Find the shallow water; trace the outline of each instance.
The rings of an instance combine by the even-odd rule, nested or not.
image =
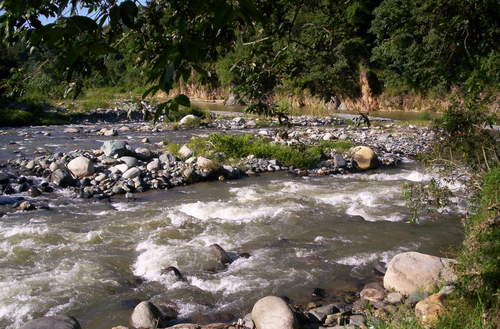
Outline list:
[[[373,276],[372,266],[379,261],[386,261],[399,252],[411,250],[440,255],[459,244],[463,235],[459,219],[462,208],[453,207],[438,220],[429,220],[416,224],[407,224],[408,212],[402,200],[403,183],[430,179],[413,163],[405,163],[402,168],[359,174],[314,178],[300,178],[278,173],[234,181],[203,183],[167,191],[150,192],[139,196],[138,200],[130,202],[117,198],[107,202],[76,199],[62,191],[47,199],[52,209],[25,213],[14,213],[0,218],[0,328],[16,329],[28,319],[48,314],[66,313],[76,316],[86,329],[103,329],[126,324],[135,300],[152,299],[177,303],[183,317],[201,321],[227,320],[244,315],[258,298],[269,294],[286,295],[298,303],[310,301],[312,288],[321,287],[331,296],[356,287]],[[207,246],[217,242],[234,257],[238,251],[251,253],[251,258],[238,258],[226,269],[219,268],[207,251]],[[160,275],[161,269],[169,266],[177,266],[187,279],[186,283],[177,281],[170,274]],[[146,281],[138,284],[134,276],[140,277]]]

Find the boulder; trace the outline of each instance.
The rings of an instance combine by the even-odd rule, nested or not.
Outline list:
[[[297,326],[294,314],[287,303],[281,298],[274,296],[268,296],[257,301],[253,307],[251,314],[252,319],[255,325],[256,329],[296,329]]]
[[[80,156],[70,161],[67,166],[73,175],[79,178],[80,178],[92,175],[94,172],[94,168],[93,164],[91,160],[83,156]]]
[[[229,264],[232,262],[232,261],[226,252],[220,245],[216,244],[213,244],[209,246],[209,248],[210,252],[215,256],[218,262],[224,265]]]
[[[44,317],[33,320],[27,323],[19,329],[81,329],[81,326],[75,318],[66,316],[51,316],[47,317]]]
[[[108,156],[120,156],[118,157],[124,156],[130,153],[130,152],[128,148],[128,143],[125,141],[105,141],[102,146],[101,149],[107,157]]]
[[[199,124],[200,120],[201,119],[196,116],[191,114],[184,116],[179,122],[180,125],[183,126],[193,126]]]
[[[56,169],[51,175],[51,181],[58,186],[64,188],[70,186],[74,184],[74,180],[71,176],[67,171],[60,169]]]
[[[350,149],[349,153],[352,159],[359,169],[364,170],[370,169],[378,167],[378,159],[375,153],[371,148],[364,146],[358,146]]]
[[[184,145],[179,149],[178,153],[181,157],[186,158],[188,158],[192,156],[193,155],[193,151],[186,145]]]
[[[329,133],[325,133],[327,134],[323,135],[322,139],[325,141],[329,141],[333,139],[333,134]]]
[[[456,276],[452,273],[450,265],[454,260],[437,257],[416,252],[406,252],[397,255],[389,262],[386,273],[384,276],[384,287],[389,290],[394,290],[406,296],[418,290],[429,291],[441,281],[450,282],[456,280]]]
[[[432,295],[421,301],[416,304],[415,309],[415,313],[417,317],[424,326],[429,326],[437,321],[438,317],[444,310],[444,305],[441,303],[445,296],[446,295],[439,293]]]
[[[152,303],[148,301],[143,301],[137,305],[134,309],[130,318],[129,323],[132,328],[141,329],[156,329],[161,317],[161,313],[159,309]]]
[[[2,172],[0,172],[0,185],[4,185],[8,184],[10,180],[10,176],[9,175]]]

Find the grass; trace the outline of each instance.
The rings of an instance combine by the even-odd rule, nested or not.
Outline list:
[[[335,149],[339,152],[343,152],[352,146],[349,142],[344,141],[334,142],[323,141],[319,145],[311,146],[306,145],[294,146],[288,146],[271,143],[270,141],[262,137],[256,137],[248,134],[242,135],[230,135],[215,133],[206,138],[196,138],[191,140],[188,145],[193,151],[195,155],[209,158],[219,162],[234,163],[238,160],[253,155],[258,158],[277,160],[284,165],[291,167],[304,169],[316,166],[324,157],[325,152]],[[166,148],[169,152],[177,153],[179,149],[179,145],[172,143],[167,143]]]

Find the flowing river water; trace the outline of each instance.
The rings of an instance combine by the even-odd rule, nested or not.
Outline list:
[[[127,325],[131,310],[137,301],[150,299],[177,304],[181,317],[203,322],[233,319],[244,315],[260,297],[267,295],[286,295],[297,303],[308,303],[314,288],[323,288],[330,297],[354,290],[373,277],[373,265],[381,261],[386,261],[399,252],[412,250],[441,256],[461,243],[463,233],[459,218],[464,206],[455,206],[437,219],[421,221],[417,224],[408,223],[409,210],[405,206],[401,190],[405,183],[431,179],[415,162],[407,161],[398,169],[369,171],[365,173],[314,178],[293,177],[285,173],[274,173],[232,181],[202,183],[170,190],[144,193],[135,200],[116,198],[106,201],[83,200],[63,191],[42,195],[50,206],[50,210],[10,213],[0,219],[0,328],[17,329],[27,320],[45,315],[68,314],[75,316],[86,329],[107,329],[119,325]],[[0,153],[3,158],[12,157],[12,147],[21,147],[27,152],[47,142],[42,138],[52,138],[54,151],[96,145],[101,143],[55,134],[62,128],[52,128],[54,133],[51,137],[19,139],[17,144],[8,145],[7,140],[17,140],[14,134],[0,137],[4,145]],[[237,253],[248,252],[250,258],[238,258],[224,270],[216,264],[206,248],[215,242],[236,258]],[[160,272],[170,265],[180,269],[187,281],[177,281],[173,275]],[[189,137],[187,132],[177,133],[178,138]]]

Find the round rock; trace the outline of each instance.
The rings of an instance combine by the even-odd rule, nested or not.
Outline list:
[[[136,328],[145,329],[156,328],[161,316],[161,313],[156,306],[152,303],[148,301],[143,301],[137,305],[134,309],[130,318],[129,323],[131,327]]]
[[[375,153],[371,148],[364,146],[351,147],[350,154],[353,160],[356,164],[359,169],[364,170],[370,169],[378,167],[378,161],[377,157]]]
[[[389,290],[394,290],[406,296],[418,290],[427,291],[431,291],[433,287],[441,281],[448,282],[456,280],[456,276],[452,273],[450,265],[454,260],[437,257],[416,252],[406,252],[397,255],[389,262],[386,273],[384,276],[384,287]]]
[[[252,310],[251,315],[257,329],[296,329],[297,327],[294,315],[287,303],[281,298],[274,296],[268,296],[257,301]]]
[[[81,178],[92,175],[94,172],[94,168],[93,164],[91,160],[83,156],[79,156],[68,163],[67,167],[75,177]]]

